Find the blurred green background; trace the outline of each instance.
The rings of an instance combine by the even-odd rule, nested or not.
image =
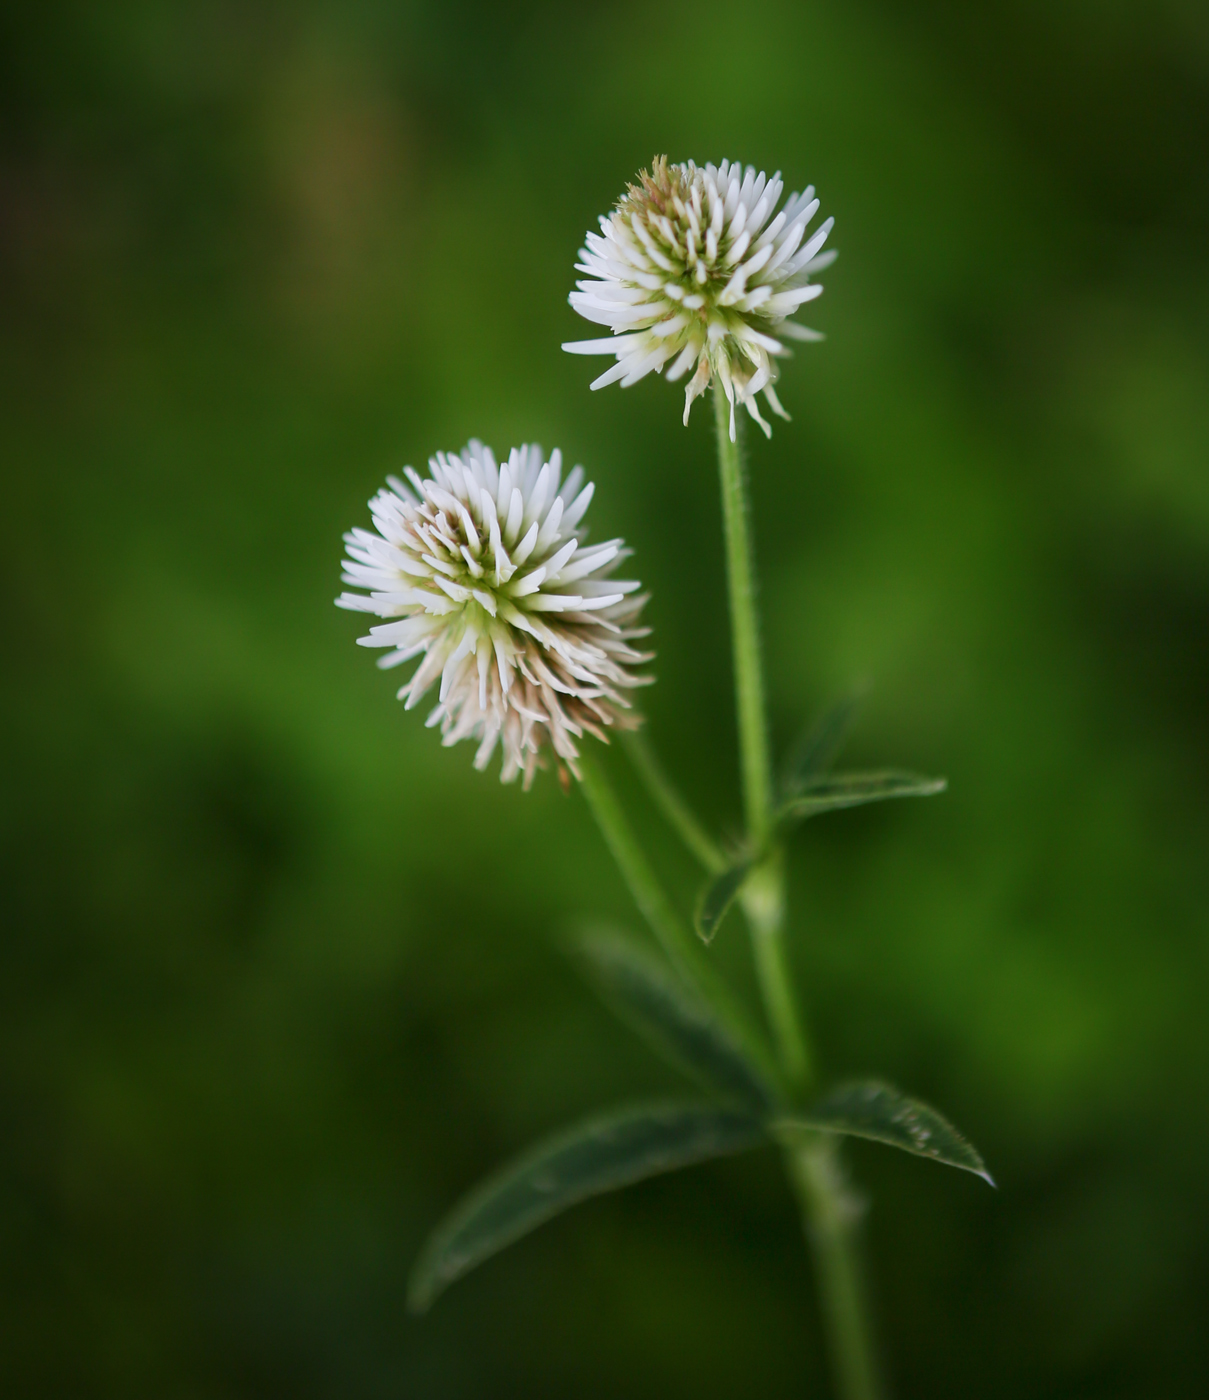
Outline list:
[[[581,917],[639,925],[578,795],[504,788],[405,714],[335,608],[340,540],[386,472],[467,440],[558,445],[597,480],[593,533],[626,535],[652,599],[659,684],[644,694],[653,741],[713,825],[732,830],[739,813],[709,406],[682,429],[679,393],[658,380],[590,395],[594,365],[557,348],[590,333],[565,304],[582,235],[651,156],[741,159],[818,186],[842,253],[809,320],[829,334],[785,367],[781,396],[795,419],[750,453],[777,742],[859,678],[875,686],[849,758],[948,773],[949,794],[812,822],[792,850],[793,955],[829,1073],[880,1073],[942,1106],[980,1145],[1002,1188],[862,1144],[850,1156],[864,1189],[879,1328],[899,1396],[1199,1397],[1209,1374],[1209,805],[1209,12],[1199,0],[919,0],[498,6],[461,0],[40,3],[5,7],[0,48],[5,635],[0,1110],[0,1389],[14,1397],[772,1397],[828,1394],[808,1264],[776,1158],[766,1153],[661,1179],[573,1211],[469,1277],[420,1322],[403,1313],[405,1274],[426,1231],[469,1183],[534,1136],[592,1108],[679,1086],[582,987],[558,940]],[[639,817],[649,850],[685,902],[696,876],[661,826]],[[734,918],[712,956],[745,979],[744,929]],[[633,806],[638,793],[620,753],[607,766]]]

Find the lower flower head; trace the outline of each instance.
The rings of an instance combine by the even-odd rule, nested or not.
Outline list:
[[[686,390],[684,420],[687,425],[691,405],[717,374],[731,405],[730,436],[735,438],[734,405],[740,401],[768,435],[772,431],[759,412],[756,395],[762,391],[774,413],[787,418],[774,390],[778,358],[790,354],[784,339],[817,340],[820,334],[787,319],[824,290],[808,278],[831,262],[836,254],[821,251],[834,221],[828,218],[808,239],[805,233],[819,206],[812,187],[793,195],[770,221],[784,187],[779,172],[771,178],[731,161],[699,168],[693,163],[671,165],[660,156],[601,221],[601,235],[588,233],[577,269],[588,275],[569,296],[570,303],[586,319],[611,327],[614,338],[565,343],[564,349],[578,354],[615,354],[617,363],[592,383],[593,390],[619,380],[624,388],[668,364],[667,378],[674,381],[696,367]]]
[[[580,523],[594,493],[577,465],[560,484],[561,455],[556,449],[547,462],[536,444],[514,449],[498,467],[491,450],[474,440],[459,454],[436,454],[425,479],[408,467],[405,482],[395,478],[369,503],[377,533],[357,528],[347,534],[343,581],[368,593],[344,592],[336,605],[394,620],[372,627],[360,645],[392,648],[377,664],[388,668],[422,656],[419,666],[398,694],[411,709],[440,678],[439,698],[427,724],[440,726],[446,746],[470,737],[478,741],[475,767],[485,768],[498,744],[503,747],[502,781],[522,775],[526,789],[551,748],[558,761],[577,775],[577,741],[586,731],[604,740],[606,727],[636,728],[625,692],[649,680],[631,669],[650,658],[629,644],[647,632],[633,626],[646,598],[637,594],[640,584],[609,577],[628,552],[620,539],[588,546]]]

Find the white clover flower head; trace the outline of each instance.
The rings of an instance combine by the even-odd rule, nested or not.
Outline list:
[[[377,664],[387,669],[422,655],[418,668],[397,694],[411,709],[440,678],[439,700],[427,723],[440,726],[445,746],[470,737],[478,741],[475,767],[485,769],[498,743],[503,745],[502,782],[522,775],[527,789],[550,747],[560,764],[578,776],[576,740],[586,732],[606,740],[606,727],[636,728],[625,692],[649,680],[630,669],[651,658],[629,644],[648,632],[633,625],[645,601],[636,582],[611,579],[612,570],[628,553],[620,539],[588,546],[581,523],[594,491],[577,465],[560,484],[561,455],[556,449],[545,463],[539,446],[523,445],[498,467],[491,450],[474,440],[459,454],[437,453],[424,480],[410,467],[404,471],[410,485],[394,476],[369,504],[377,533],[357,528],[347,534],[343,581],[368,593],[345,592],[336,605],[394,620],[372,627],[360,645],[392,648]]]
[[[563,349],[578,354],[614,354],[618,362],[590,385],[594,390],[619,380],[624,388],[671,362],[666,378],[675,381],[696,365],[686,391],[684,421],[687,426],[691,406],[717,373],[731,405],[730,438],[735,439],[734,405],[739,400],[769,437],[772,430],[760,414],[755,395],[762,391],[775,414],[788,418],[775,393],[776,359],[790,354],[783,339],[818,340],[822,335],[787,319],[824,290],[808,278],[834,260],[835,253],[820,251],[834,223],[829,217],[804,243],[806,228],[820,206],[812,187],[791,197],[769,222],[784,187],[779,171],[771,179],[737,163],[671,165],[660,156],[619,201],[611,216],[601,218],[601,236],[589,232],[576,269],[588,275],[569,296],[570,304],[586,319],[611,327],[614,337],[563,344]]]

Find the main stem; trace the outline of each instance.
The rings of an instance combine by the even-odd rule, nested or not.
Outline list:
[[[809,1076],[809,1059],[786,957],[783,934],[784,910],[784,869],[777,851],[767,852],[772,829],[772,788],[749,515],[740,442],[730,439],[730,405],[719,382],[715,382],[714,396],[727,569],[742,780],[749,844],[766,857],[748,880],[740,897],[752,932],[755,963],[766,1011],[776,1039],[785,1075],[794,1089],[801,1089]]]
[[[734,661],[734,674],[745,813],[749,838],[754,846],[762,848],[769,837],[772,811],[770,767],[754,573],[748,521],[748,512],[740,444],[730,438],[730,406],[719,380],[715,380],[714,397]]]
[[[773,844],[773,799],[748,510],[740,442],[730,440],[731,408],[720,382],[715,379],[714,396],[726,552],[743,794],[749,844],[765,858],[748,879],[741,897],[752,933],[756,967],[766,1012],[775,1036],[785,1077],[796,1088],[804,1087],[809,1077],[809,1057],[784,946],[784,868],[780,852]],[[786,1146],[786,1166],[802,1209],[805,1229],[813,1254],[838,1387],[845,1400],[879,1400],[880,1395],[853,1234],[856,1213],[844,1188],[833,1143],[813,1141]]]
[[[858,1255],[852,1235],[862,1207],[852,1199],[843,1177],[837,1143],[818,1134],[818,1139],[786,1147],[786,1165],[802,1206],[804,1231],[812,1246],[821,1299],[839,1386],[847,1400],[879,1400],[882,1392],[863,1293]]]

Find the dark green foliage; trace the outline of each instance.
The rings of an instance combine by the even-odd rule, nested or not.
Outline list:
[[[470,1269],[563,1210],[586,1199],[656,1175],[750,1148],[766,1138],[760,1123],[750,1115],[706,1105],[665,1103],[631,1106],[590,1119],[538,1145],[479,1186],[435,1232],[415,1268],[409,1286],[409,1301],[414,1310],[425,1310],[440,1292]]]
[[[752,868],[750,860],[740,860],[709,881],[702,890],[695,914],[695,926],[700,937],[707,943],[711,942]]]
[[[626,937],[598,932],[583,937],[579,946],[590,976],[605,1000],[669,1061],[718,1094],[740,1101],[756,1112],[768,1111],[776,1101],[776,1093],[699,997],[653,952]]]
[[[796,1130],[824,1131],[874,1140],[975,1174],[995,1185],[979,1153],[942,1115],[928,1105],[905,1096],[892,1087],[872,1080],[840,1085],[803,1114],[787,1118],[777,1125],[780,1132],[791,1137]]]
[[[783,804],[778,814],[778,822],[784,826],[823,813],[901,797],[934,795],[945,790],[947,784],[944,778],[931,778],[904,772],[882,771],[863,773],[843,773],[816,779],[803,786],[796,795]]]
[[[781,794],[786,800],[794,797],[806,786],[825,775],[830,769],[841,751],[862,704],[862,696],[855,695],[841,699],[824,712],[817,722],[805,731],[786,756],[781,773]]]
[[[529,1239],[418,1325],[402,1317],[407,1269],[443,1208],[516,1146],[600,1106],[668,1091],[656,1061],[593,1006],[548,937],[584,917],[636,924],[631,902],[581,803],[543,775],[527,796],[472,770],[470,746],[444,751],[334,607],[341,542],[386,473],[478,435],[499,450],[535,437],[593,475],[592,538],[625,536],[646,589],[658,680],[640,699],[660,758],[711,830],[733,835],[740,814],[716,476],[708,409],[681,427],[682,384],[587,391],[604,363],[560,354],[558,342],[595,334],[565,303],[584,234],[650,156],[745,159],[818,187],[840,256],[803,320],[828,334],[783,363],[773,441],[747,434],[771,722],[783,743],[859,675],[875,679],[841,763],[850,770],[896,763],[950,776],[945,799],[812,822],[788,850],[792,958],[823,1067],[837,1079],[876,1070],[946,1108],[987,1154],[1000,1192],[860,1148],[869,1259],[893,1393],[905,1400],[1202,1400],[1209,1368],[1209,1119],[1173,1107],[1209,1102],[1209,200],[1209,69],[1204,0],[1112,3],[784,0],[629,5],[26,0],[0,14],[0,460],[4,467],[0,826],[0,1389],[6,1400],[298,1400],[798,1397],[824,1369],[794,1208],[771,1151],[648,1183]],[[687,916],[703,876],[654,814],[640,832]],[[745,937],[735,917],[704,955],[737,980],[746,972]]]

